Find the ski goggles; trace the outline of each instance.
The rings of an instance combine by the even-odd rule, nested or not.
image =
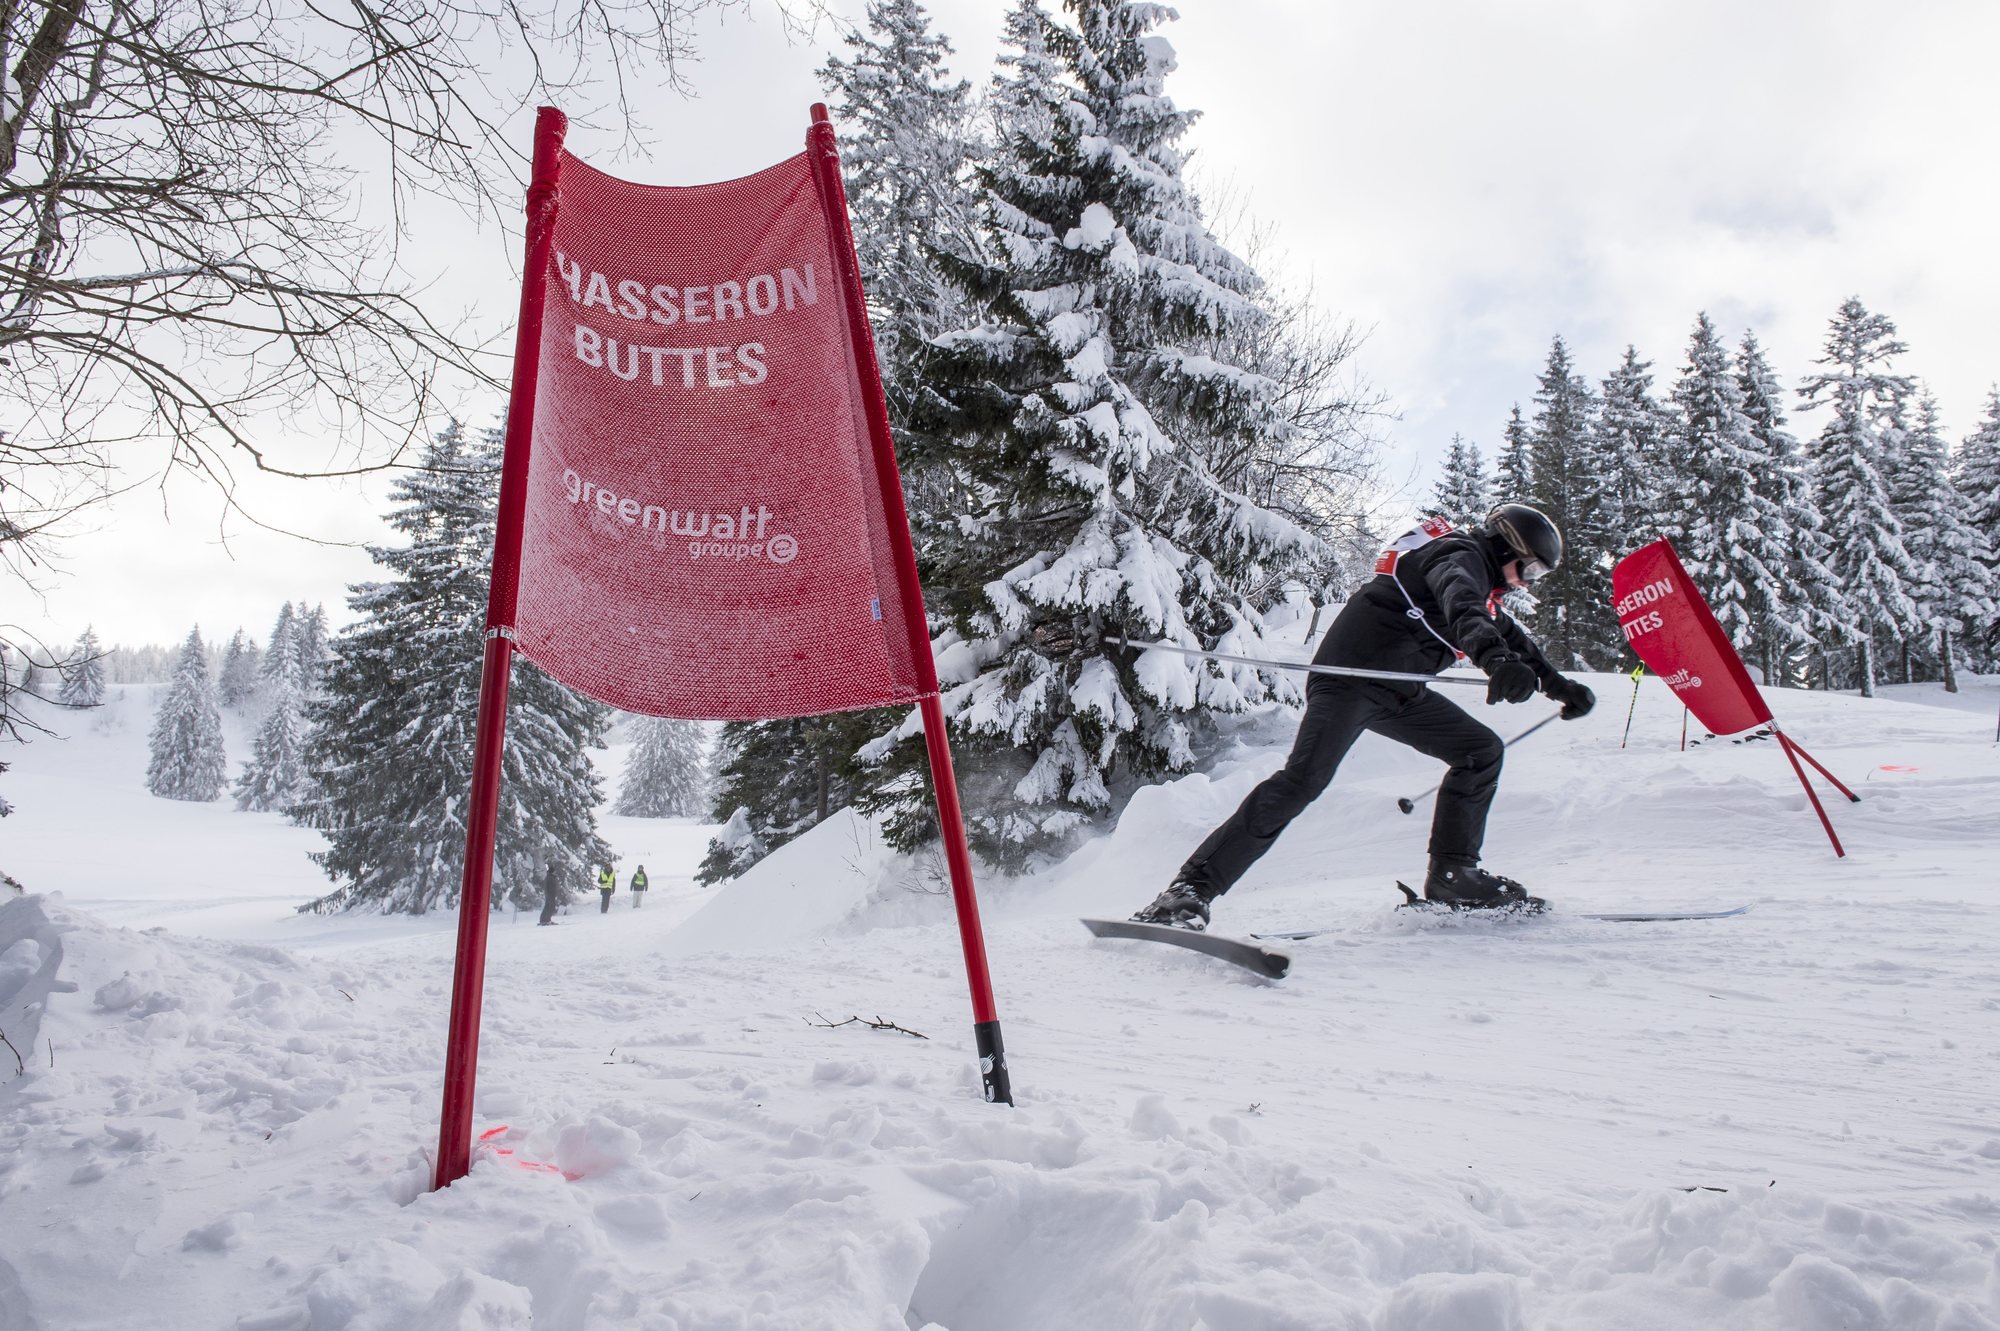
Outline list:
[[[1518,576],[1523,583],[1531,584],[1553,571],[1551,566],[1541,560],[1524,556],[1518,556]]]

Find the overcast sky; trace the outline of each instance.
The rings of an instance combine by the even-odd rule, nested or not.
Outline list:
[[[1929,384],[1953,440],[1970,432],[2000,371],[2000,78],[2000,5],[1985,3],[1613,3],[1606,0],[1373,0],[1185,0],[1164,32],[1180,55],[1169,93],[1204,115],[1191,136],[1196,180],[1230,192],[1271,229],[1289,275],[1310,280],[1327,312],[1368,329],[1359,367],[1396,409],[1384,475],[1409,503],[1420,503],[1454,431],[1492,451],[1512,403],[1528,409],[1552,336],[1562,334],[1593,384],[1635,343],[1664,393],[1678,370],[1696,313],[1706,309],[1731,342],[1753,327],[1789,390],[1812,365],[1833,309],[1850,294],[1893,319],[1911,350],[1897,367]],[[196,621],[211,638],[244,627],[262,637],[284,599],[322,601],[344,623],[346,584],[375,575],[366,554],[273,536],[226,517],[194,486],[141,486],[76,539],[45,603],[8,591],[5,618],[65,642],[89,621],[107,642],[177,642]],[[575,128],[571,150],[633,179],[683,184],[744,174],[798,150],[818,87],[812,73],[839,35],[822,26],[817,46],[790,45],[768,9],[711,34],[692,102],[662,93],[645,112],[656,150],[646,162],[608,158],[610,136]],[[518,294],[519,236],[493,225],[479,231],[439,207],[407,254],[440,303],[472,305],[492,328],[510,323]],[[381,541],[385,484],[249,486],[259,516],[333,542]],[[959,72],[983,84],[995,52],[1003,0],[937,0],[931,11],[957,48]],[[475,422],[497,418],[499,399],[464,404]]]

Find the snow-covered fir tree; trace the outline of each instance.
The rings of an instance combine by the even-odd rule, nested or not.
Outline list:
[[[1754,433],[1731,357],[1705,311],[1698,316],[1683,369],[1671,395],[1678,410],[1676,449],[1679,459],[1669,530],[1677,552],[1724,630],[1745,659],[1759,659],[1758,634],[1779,615],[1793,542],[1788,515],[1767,489],[1769,462]]]
[[[456,903],[461,885],[498,473],[498,438],[491,430],[475,441],[454,421],[431,441],[421,469],[395,483],[390,525],[407,538],[406,546],[370,548],[389,578],[352,587],[348,603],[358,618],[335,639],[318,698],[310,703],[307,760],[310,791],[291,811],[294,819],[323,831],[330,845],[314,856],[339,888],[315,905],[417,913]],[[586,753],[603,745],[609,709],[575,695],[523,660],[513,667],[495,855],[495,904],[539,905],[541,888],[531,867],[537,851],[556,859],[564,882],[581,883],[611,856],[594,823],[602,787]]]
[[[102,704],[106,694],[105,662],[106,652],[91,627],[87,626],[77,639],[67,659],[62,665],[58,701],[67,707],[94,707]]]
[[[1651,363],[1640,359],[1635,346],[1628,344],[1620,364],[1602,381],[1595,424],[1593,451],[1604,474],[1604,519],[1613,552],[1622,555],[1661,536],[1666,518],[1661,502],[1664,475],[1668,474],[1673,426],[1672,413],[1653,397]]]
[[[147,787],[151,793],[162,798],[198,802],[213,800],[222,792],[227,770],[220,715],[202,638],[197,626],[183,644],[169,689],[157,713],[151,735]]]
[[[289,659],[290,643],[297,616],[294,604],[289,600],[283,604],[277,616],[268,639],[268,645],[259,670],[267,677],[285,668]]]
[[[1611,609],[1610,574],[1606,558],[1616,534],[1609,528],[1614,506],[1606,491],[1617,483],[1595,452],[1595,399],[1586,381],[1576,370],[1566,344],[1557,336],[1539,382],[1530,440],[1532,477],[1525,501],[1544,512],[1564,534],[1564,557],[1560,566],[1535,584],[1531,622],[1545,651],[1558,668],[1604,669],[1616,665],[1626,646]]]
[[[305,707],[295,678],[287,671],[273,677],[265,692],[265,712],[254,742],[252,756],[239,774],[234,790],[238,810],[258,812],[286,810],[297,802],[305,784]]]
[[[1805,654],[1822,638],[1833,634],[1845,614],[1843,593],[1827,564],[1828,543],[1798,442],[1788,431],[1781,384],[1753,332],[1745,331],[1736,354],[1736,381],[1757,459],[1752,465],[1758,491],[1784,515],[1790,546],[1782,553],[1782,573],[1771,589],[1762,620],[1753,631],[1755,650],[1766,682],[1775,686],[1797,679]]]
[[[702,723],[693,721],[646,716],[634,719],[633,743],[626,760],[618,799],[612,810],[615,814],[644,817],[701,817],[708,813],[710,788],[708,735]]]
[[[1830,416],[1818,437],[1807,447],[1810,470],[1830,545],[1830,566],[1852,612],[1843,634],[1855,652],[1852,675],[1863,696],[1873,696],[1877,673],[1877,637],[1894,642],[1921,620],[1909,590],[1921,577],[1906,548],[1906,536],[1891,503],[1890,478],[1900,465],[1904,445],[1903,412],[1915,386],[1908,377],[1889,372],[1888,361],[1906,350],[1888,317],[1868,311],[1858,298],[1849,297],[1832,320],[1819,364],[1826,368],[1805,378],[1798,391],[1805,407],[1828,407]]]
[[[1515,403],[1503,431],[1503,445],[1496,459],[1493,484],[1494,502],[1527,502],[1533,488],[1533,472],[1531,432],[1518,403]]]
[[[288,640],[291,672],[303,698],[310,700],[318,693],[330,650],[327,616],[324,605],[316,605],[309,612],[300,600]]]
[[[892,387],[905,378],[906,367],[936,333],[959,324],[963,305],[958,290],[945,280],[931,256],[937,247],[962,251],[976,246],[973,214],[965,204],[972,151],[969,83],[949,77],[950,44],[932,29],[927,11],[917,0],[869,0],[864,27],[844,34],[848,54],[831,56],[819,72],[840,132],[841,163],[859,262],[885,378]]]
[[[1013,0],[1004,18],[1000,50],[985,102],[990,143],[1002,145],[1015,141],[1042,142],[1049,140],[1066,98],[1061,61],[1051,49],[1049,38],[1055,27],[1039,0]]]
[[[1480,522],[1494,506],[1484,461],[1478,446],[1454,433],[1441,475],[1434,487],[1430,505],[1431,511],[1462,527]]]
[[[1966,500],[1966,519],[1977,540],[1975,556],[1988,571],[1990,582],[2000,587],[2000,387],[1990,391],[1985,415],[1978,427],[1962,441],[1953,461],[1953,480]],[[1968,644],[1988,669],[2000,663],[2000,610],[1981,624],[1968,624]]]
[[[1954,482],[1949,451],[1935,400],[1926,394],[1919,403],[1917,420],[1908,435],[1892,488],[1892,502],[1906,535],[1906,547],[1919,575],[1910,592],[1920,614],[1919,631],[1904,639],[1903,673],[1907,682],[1912,676],[1912,657],[1934,664],[1948,691],[1958,691],[1955,654],[1963,626],[1988,624],[1994,615],[1996,589],[1992,575],[1980,558],[1983,543],[1971,520],[1972,505]]]
[[[240,626],[234,633],[225,649],[217,684],[218,700],[223,707],[239,707],[256,692],[261,652]]]
[[[1271,379],[1207,354],[1217,334],[1263,320],[1258,275],[1214,239],[1183,179],[1179,141],[1193,119],[1165,94],[1173,49],[1151,31],[1172,12],[1156,4],[1070,0],[1073,29],[1041,14],[1037,39],[1058,76],[1050,87],[1015,87],[1010,102],[1051,108],[1047,132],[1031,136],[1011,121],[994,159],[980,173],[990,260],[959,255],[948,270],[986,314],[979,324],[941,336],[929,412],[917,414],[914,447],[926,464],[952,468],[968,500],[954,540],[924,549],[928,606],[950,626],[939,640],[955,752],[962,755],[970,833],[982,852],[1012,867],[1112,809],[1114,780],[1188,768],[1206,715],[1268,697],[1272,684],[1247,669],[1222,669],[1162,653],[1140,656],[1104,641],[1112,635],[1254,652],[1261,618],[1255,596],[1319,552],[1309,534],[1217,483],[1192,437],[1253,436],[1288,428]],[[929,825],[916,773],[922,745],[912,722],[868,756],[883,760],[896,801],[891,832],[915,840]]]

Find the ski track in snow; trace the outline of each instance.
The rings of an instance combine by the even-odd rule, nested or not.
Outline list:
[[[1130,912],[1284,752],[1290,724],[1273,711],[1207,773],[1140,792],[1116,831],[1037,877],[982,882],[989,949],[1018,1106],[981,1104],[958,939],[924,869],[886,856],[860,821],[837,818],[718,893],[688,879],[707,831],[676,820],[605,819],[624,860],[611,916],[580,903],[552,930],[506,912],[493,918],[475,1125],[494,1134],[464,1181],[430,1193],[454,919],[298,918],[289,907],[325,889],[304,854],[318,839],[275,818],[144,795],[145,690],[18,756],[0,865],[42,894],[0,901],[0,1025],[25,1066],[0,1046],[0,1331],[229,1327],[262,1331],[1171,1328],[1241,1331],[1519,1331],[1609,1327],[1991,1331],[2000,1326],[2000,763],[1991,721],[2000,681],[1980,680],[1947,707],[1779,692],[1772,699],[1786,729],[1866,798],[1856,806],[1820,787],[1850,857],[1836,861],[1780,752],[1767,741],[1678,749],[1680,714],[1648,680],[1629,749],[1618,750],[1630,685],[1597,677],[1601,708],[1510,753],[1487,859],[1559,905],[1535,920],[1408,918],[1392,883],[1421,871],[1426,812],[1404,818],[1393,802],[1436,781],[1436,765],[1368,739],[1323,798],[1215,911],[1219,931],[1326,925],[1277,984],[1195,954],[1088,937],[1077,916]],[[1641,905],[1710,908],[1751,903],[1745,918],[1672,924],[1591,923],[1563,913]],[[1482,713],[1507,735],[1539,718],[1542,705]],[[621,885],[642,860],[656,885],[638,913]]]

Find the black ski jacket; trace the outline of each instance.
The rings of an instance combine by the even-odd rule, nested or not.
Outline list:
[[[1392,574],[1378,574],[1356,591],[1333,621],[1315,655],[1314,664],[1433,674],[1450,667],[1460,650],[1483,670],[1500,654],[1513,654],[1531,666],[1544,687],[1557,674],[1533,640],[1504,612],[1488,611],[1490,597],[1507,586],[1498,556],[1478,534],[1457,531],[1401,555]],[[1314,685],[1334,682],[1329,676],[1314,676]],[[1413,691],[1423,686],[1411,684],[1390,686]]]

